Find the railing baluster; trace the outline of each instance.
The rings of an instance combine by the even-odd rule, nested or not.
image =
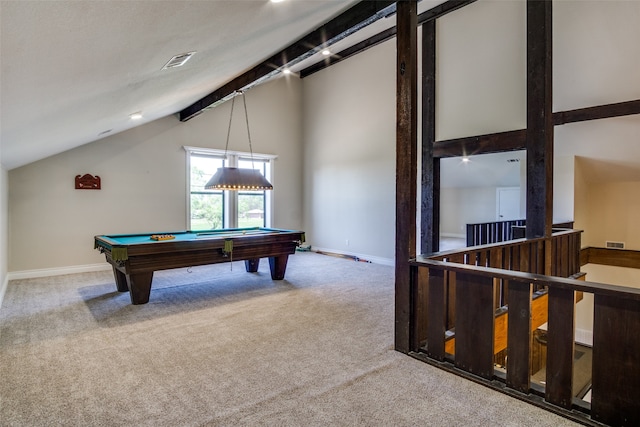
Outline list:
[[[456,310],[457,316],[456,321],[455,364],[458,368],[487,379],[491,379],[493,375],[494,323],[495,317],[493,298],[493,281],[491,277],[460,273],[456,273],[457,292],[456,299]]]
[[[529,272],[530,268],[531,244],[529,243],[525,243],[519,246],[520,252],[520,265],[519,270],[525,272]]]
[[[508,336],[507,340],[508,344],[507,375],[506,381],[507,386],[523,393],[529,393],[530,385],[530,363],[529,365],[531,350],[531,316],[532,286],[530,283],[513,280],[509,280],[508,285],[509,293]]]
[[[412,290],[413,294],[412,298],[413,304],[411,324],[414,325],[414,332],[411,337],[410,347],[416,350],[425,345],[427,338],[428,313],[430,309],[428,302],[429,272],[428,268],[411,267],[412,282],[416,284]]]
[[[545,399],[549,402],[570,410],[572,403],[572,381],[574,354],[574,332],[575,318],[574,314],[575,294],[574,290],[553,287],[549,288],[548,313],[547,355]]]
[[[495,279],[494,288],[494,300],[495,308],[501,307],[504,303],[504,296],[505,292],[503,280],[499,279]],[[493,248],[489,250],[489,261],[488,266],[494,268],[502,268],[502,251],[498,248]]]
[[[428,269],[428,307],[427,311],[428,315],[427,326],[427,354],[434,359],[440,361],[444,360],[445,350],[445,338],[447,310],[447,297],[445,276],[449,274],[443,270],[433,269]]]

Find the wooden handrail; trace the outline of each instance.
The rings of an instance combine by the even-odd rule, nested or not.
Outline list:
[[[616,285],[585,281],[576,279],[566,278],[498,269],[489,267],[476,266],[435,260],[428,257],[419,256],[415,259],[410,261],[410,265],[418,267],[423,266],[438,270],[466,273],[471,273],[478,276],[511,280],[515,280],[553,287],[564,290],[580,291],[604,296],[621,297],[636,301],[640,301],[640,288],[633,288],[625,286]]]

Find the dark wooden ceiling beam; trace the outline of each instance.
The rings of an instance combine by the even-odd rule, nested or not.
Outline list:
[[[357,31],[391,13],[390,8],[395,9],[395,1],[376,1],[361,1],[360,2],[335,18],[271,57],[227,83],[218,89],[179,112],[180,121],[186,121],[232,96],[236,91],[245,90],[270,78],[283,67],[293,65],[311,56],[321,49],[347,37]]]
[[[483,135],[460,138],[435,142],[433,152],[433,156],[439,158],[465,156],[494,153],[509,151],[522,150],[526,148],[526,130],[515,130]]]
[[[522,150],[526,148],[525,133],[523,129],[511,131],[439,141],[434,142],[434,157],[441,158],[493,153],[507,151]],[[628,101],[572,110],[562,111],[553,113],[553,124],[556,126],[565,124],[598,119],[603,119],[622,116],[640,114],[640,100]]]
[[[300,77],[304,78],[316,72],[326,68],[352,56],[362,52],[372,47],[382,43],[396,36],[396,27],[394,26],[348,48],[334,54],[329,58],[301,70]],[[441,4],[420,14],[417,19],[419,26],[427,22],[434,20],[469,4],[473,3],[478,0],[449,0]]]
[[[591,120],[615,117],[623,116],[627,115],[640,114],[640,100],[633,100],[631,101],[609,104],[559,112],[553,113],[553,121],[554,125],[561,125],[569,123]]]
[[[477,1],[478,0],[449,0],[418,15],[418,25],[421,25],[429,21],[434,20],[443,16],[447,14]]]
[[[388,29],[350,47],[332,55],[324,60],[314,64],[301,70],[299,74],[300,78],[304,78],[319,71],[366,50],[393,38],[396,34],[396,26]]]

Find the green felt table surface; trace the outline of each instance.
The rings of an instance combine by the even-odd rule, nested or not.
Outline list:
[[[218,238],[222,239],[231,238],[235,238],[243,236],[257,235],[290,232],[287,230],[268,228],[253,227],[249,228],[224,229],[210,230],[186,231],[136,234],[108,235],[96,236],[113,245],[131,245],[147,243],[157,243],[159,244],[167,242],[188,241],[203,239],[213,239]],[[155,240],[151,239],[151,235],[163,235],[167,234],[174,235],[175,239],[165,240]]]

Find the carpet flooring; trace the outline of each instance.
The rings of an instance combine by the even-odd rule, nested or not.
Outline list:
[[[393,268],[310,253],[298,253],[290,257],[285,280],[272,282],[264,259],[257,273],[245,273],[242,262],[216,265],[156,272],[149,304],[132,306],[127,293],[117,293],[111,271],[10,281],[0,312],[0,426],[459,426],[570,426],[576,423],[393,351],[394,299]]]

